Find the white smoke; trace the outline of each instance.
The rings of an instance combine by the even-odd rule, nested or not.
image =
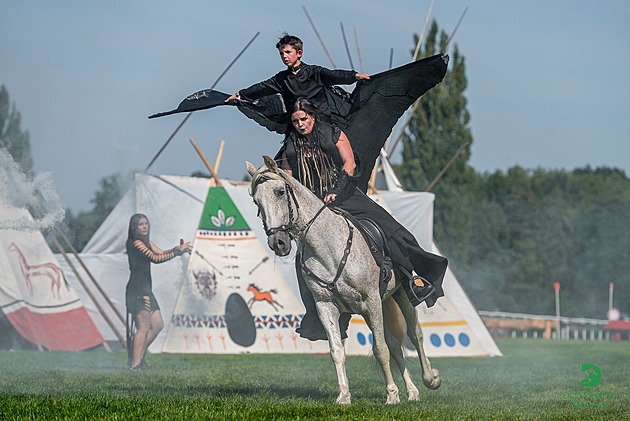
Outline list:
[[[57,223],[62,221],[65,216],[65,211],[54,187],[52,173],[47,172],[37,175],[33,180],[25,174],[7,151],[0,149],[0,201],[4,202],[11,206],[21,208],[39,208],[38,204],[49,210],[41,218],[33,220],[25,217],[12,220],[0,220],[0,229],[11,229],[25,231],[45,230],[50,229]]]

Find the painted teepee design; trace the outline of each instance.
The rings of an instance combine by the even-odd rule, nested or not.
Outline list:
[[[167,330],[163,353],[290,353],[327,352],[328,348],[325,342],[312,343],[299,337],[295,332],[303,316],[303,308],[265,251],[263,246],[223,187],[210,187],[196,234],[186,272]]]

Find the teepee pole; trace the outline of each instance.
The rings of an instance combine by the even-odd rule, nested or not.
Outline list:
[[[221,162],[222,155],[225,142],[224,140],[221,140],[220,146],[218,151],[217,156],[215,160],[214,168],[216,173],[218,174],[220,162]]]
[[[222,187],[222,184],[215,171],[210,165],[193,138],[190,138],[189,140],[196,150],[202,160],[210,172],[213,178],[218,186]]]
[[[360,49],[359,44],[356,27],[354,24],[353,27],[355,42],[357,50],[357,52],[359,60],[359,64],[361,73],[365,73],[364,70],[361,52]]]
[[[470,146],[470,142],[466,142],[465,144],[461,146],[451,159],[429,185],[425,191],[425,192],[429,192],[442,177],[448,169],[465,149],[469,144]]]
[[[349,61],[352,70],[353,68],[354,70],[354,65],[352,59],[345,32],[344,27],[342,22],[340,22],[340,26],[344,44]]]
[[[125,319],[119,311],[114,305],[100,285],[96,280],[78,254],[77,250],[73,246],[65,234],[61,230],[55,223],[54,227],[69,248],[72,253],[95,286],[105,300],[115,313],[119,319],[123,324],[126,323]]]
[[[61,253],[83,287],[86,292],[97,308],[98,311],[112,330],[124,348],[126,348],[126,342],[122,336],[118,332],[110,318],[109,318],[92,293],[88,288],[85,282],[72,262],[62,246],[59,242],[55,235],[52,232],[50,236],[51,237],[57,248]],[[31,210],[36,214],[38,218],[42,217],[41,213],[33,206],[31,206]],[[108,344],[104,348],[109,349]]]
[[[329,59],[334,69],[337,69],[337,67],[333,60],[320,35],[307,10],[305,6],[303,5],[302,7],[306,16],[316,35],[325,52]]]
[[[173,138],[179,130],[185,123],[192,114],[193,113],[191,110],[170,136],[158,152],[153,158],[144,170],[145,174],[163,151]],[[212,90],[218,83],[221,79],[252,43],[261,32],[257,32],[254,36],[235,58],[232,61],[216,80],[213,84],[210,89]]]

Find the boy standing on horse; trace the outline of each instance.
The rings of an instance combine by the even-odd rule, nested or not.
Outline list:
[[[307,64],[301,61],[303,53],[303,43],[299,38],[285,33],[276,45],[281,59],[288,69],[278,73],[269,79],[255,84],[229,97],[226,102],[233,100],[242,101],[240,99],[255,100],[268,95],[280,94],[286,107],[294,103],[297,98],[306,98],[314,102],[323,113],[330,114],[324,87],[342,84],[351,84],[357,81],[370,79],[370,75],[358,73],[352,70],[331,70],[320,66]]]

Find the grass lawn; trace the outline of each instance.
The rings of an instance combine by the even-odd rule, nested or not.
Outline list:
[[[66,352],[0,351],[0,419],[235,419],[341,419],[345,420],[496,419],[630,419],[630,343],[578,341],[554,341],[538,339],[499,339],[498,343],[505,357],[485,358],[434,358],[431,364],[441,372],[443,380],[441,388],[433,392],[421,386],[419,361],[408,361],[421,395],[420,401],[408,402],[400,376],[396,376],[402,400],[401,405],[385,406],[385,384],[369,357],[348,357],[347,367],[353,404],[344,408],[336,405],[336,376],[330,356],[287,355],[150,355],[147,360],[152,369],[134,373],[126,369],[126,354],[122,352]],[[593,387],[581,386],[585,375],[581,370],[583,362],[595,364],[602,370],[601,382]]]

